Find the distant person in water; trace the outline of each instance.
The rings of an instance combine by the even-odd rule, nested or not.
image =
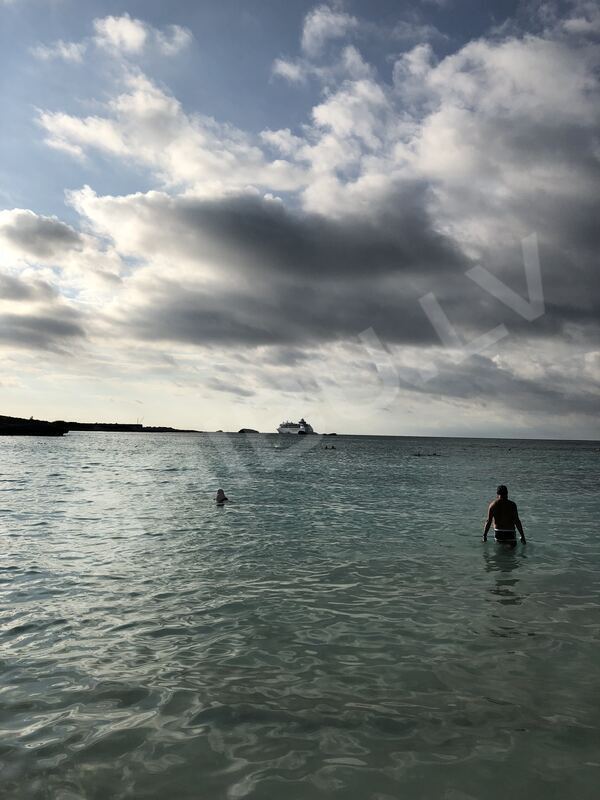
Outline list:
[[[494,534],[496,542],[503,542],[512,545],[516,545],[516,530],[519,531],[521,543],[526,544],[523,528],[519,517],[516,503],[508,499],[508,489],[504,484],[497,487],[497,499],[491,503],[489,507],[482,540],[487,542],[487,536],[493,521],[494,524]]]
[[[226,502],[228,502],[229,498],[225,495],[224,491],[221,487],[217,490],[216,499],[215,497],[217,505],[222,505]]]

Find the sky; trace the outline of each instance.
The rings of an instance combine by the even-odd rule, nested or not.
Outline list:
[[[307,418],[318,431],[363,434],[597,439],[600,377],[598,262],[600,171],[600,7],[594,2],[510,2],[350,0],[346,2],[153,0],[0,0],[0,414],[51,419],[130,422],[211,430],[249,427],[272,432],[283,419]]]

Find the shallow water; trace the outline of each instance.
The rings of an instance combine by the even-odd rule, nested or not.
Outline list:
[[[0,793],[3,798],[63,800],[131,798],[305,800],[309,798],[463,800],[504,798],[597,798],[600,781],[600,541],[598,537],[598,443],[342,437],[215,436],[94,433],[72,433],[63,439],[1,439],[0,446]],[[529,544],[512,550],[479,541],[486,505],[499,481],[506,482],[519,506]],[[233,503],[218,509],[211,498],[222,484]]]

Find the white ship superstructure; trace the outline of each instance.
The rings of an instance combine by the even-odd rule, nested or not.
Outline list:
[[[280,434],[313,434],[314,431],[311,425],[302,418],[298,423],[287,421],[281,423],[277,429]]]

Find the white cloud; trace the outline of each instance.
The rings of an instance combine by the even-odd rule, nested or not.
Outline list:
[[[405,46],[409,42],[425,43],[434,39],[448,39],[435,26],[423,22],[418,11],[413,9],[405,12],[406,16],[391,27],[355,17],[327,4],[316,6],[305,16],[301,41],[301,55],[298,59],[278,58],[273,62],[272,73],[293,83],[304,83],[308,77],[314,77],[326,85],[345,78],[374,77],[375,69],[366,63],[355,46],[343,41],[356,33],[375,41],[380,48],[400,42]],[[331,48],[326,48],[327,42],[338,41],[338,54],[333,61],[329,58],[328,63],[324,63],[324,55],[331,57]]]
[[[186,114],[177,100],[159,88],[143,75],[137,74],[126,77],[126,91],[109,101],[106,118],[97,116],[81,118],[58,112],[40,112],[39,123],[47,133],[47,141],[52,146],[81,157],[92,149],[146,165],[167,185],[181,185],[199,194],[208,195],[240,190],[251,184],[283,190],[297,189],[305,180],[300,167],[283,160],[268,161],[257,140],[230,125],[218,123],[213,118]]]
[[[92,46],[112,56],[131,59],[153,50],[166,56],[175,56],[189,45],[194,38],[188,29],[178,25],[171,25],[162,30],[157,29],[143,21],[133,18],[128,14],[120,16],[109,16],[102,18],[97,18],[93,21],[94,35],[79,42],[67,42],[60,40],[48,45],[40,44],[32,48],[31,52],[37,58],[44,61],[61,60],[76,63],[81,63],[85,54],[90,52]]]
[[[148,27],[139,20],[131,18],[128,13],[119,17],[111,16],[94,20],[95,40],[98,45],[105,48],[132,54],[140,53],[144,48],[148,35]]]
[[[39,45],[32,49],[33,56],[41,60],[46,61],[56,59],[77,63],[81,63],[87,48],[86,42],[66,42],[59,40],[49,46]]]
[[[272,67],[272,71],[274,75],[281,77],[293,83],[303,83],[307,75],[307,70],[302,64],[279,58],[275,60]]]
[[[312,113],[315,123],[320,127],[330,129],[338,139],[358,138],[365,146],[375,149],[382,144],[378,134],[382,118],[388,108],[386,94],[379,84],[370,80],[359,80],[349,84],[333,95],[323,103],[314,107]]]
[[[156,38],[159,48],[165,55],[170,56],[175,55],[188,46],[193,39],[192,33],[188,29],[178,25],[170,25],[165,33],[158,31],[156,33]]]
[[[337,11],[326,5],[321,5],[309,12],[305,19],[302,34],[301,43],[303,51],[310,56],[318,56],[328,41],[345,37],[350,32],[359,28],[359,22],[357,18],[344,12]]]
[[[342,51],[339,66],[339,73],[342,78],[356,80],[370,78],[375,77],[375,69],[365,61],[357,48],[349,44]]]
[[[60,112],[40,112],[38,122],[48,133],[46,143],[53,148],[58,149],[79,158],[83,158],[87,149],[94,147],[110,154],[125,156],[127,152],[127,147],[119,130],[110,120],[98,117],[77,118]]]
[[[362,78],[372,78],[375,74],[375,69],[365,61],[357,48],[349,44],[342,49],[337,59],[328,64],[316,63],[309,59],[300,59],[296,61],[291,61],[283,59],[277,59],[272,66],[272,74],[282,78],[293,84],[305,83],[311,77],[316,79],[325,86],[334,86],[343,80],[356,80]]]
[[[261,139],[276,149],[285,156],[295,156],[304,144],[304,139],[293,134],[289,128],[274,131],[266,130],[261,133]]]
[[[568,33],[572,34],[593,35],[600,32],[600,9],[597,3],[584,1],[580,2],[574,4],[573,15],[569,17],[562,22],[563,29]]]
[[[172,56],[177,54],[191,43],[193,36],[188,29],[178,25],[170,25],[163,32],[140,20],[132,17],[127,13],[119,17],[111,16],[95,19],[93,24],[95,32],[94,40],[96,45],[111,52],[130,56],[139,55],[150,46],[154,46],[165,55]]]

